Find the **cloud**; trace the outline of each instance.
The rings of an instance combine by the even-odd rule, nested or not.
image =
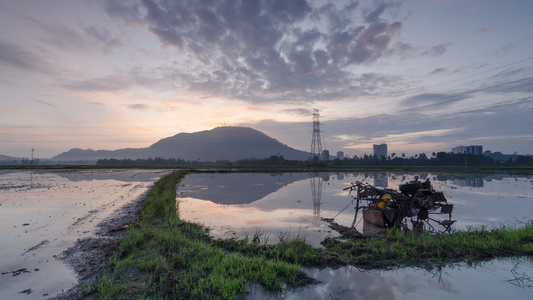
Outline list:
[[[65,50],[77,52],[88,52],[96,46],[100,48],[105,52],[123,44],[119,38],[114,36],[112,32],[99,25],[91,25],[87,26],[82,24],[67,24],[68,20],[59,19],[53,18],[41,19],[24,15],[21,15],[21,18],[34,26],[34,32],[37,33],[37,39],[60,51]]]
[[[131,79],[127,76],[115,75],[106,76],[88,79],[66,79],[64,83],[61,84],[61,86],[67,89],[73,90],[84,91],[116,91],[126,89],[132,85]]]
[[[108,30],[102,29],[95,26],[89,26],[84,29],[85,34],[90,37],[92,38],[92,40],[96,41],[103,45],[106,50],[114,48],[122,45],[122,42],[118,38],[113,36]]]
[[[170,71],[164,68],[148,69],[136,66],[126,70],[115,70],[115,73],[111,74],[86,78],[63,78],[61,85],[62,87],[70,90],[81,91],[99,91],[110,92],[126,90],[134,86],[139,87],[149,87],[153,89],[162,88],[160,87],[167,88],[171,85],[166,78],[167,78]]]
[[[290,114],[300,116],[312,116],[312,110],[308,109],[285,109],[281,111],[288,114]]]
[[[133,104],[129,105],[126,105],[127,108],[134,110],[138,110],[145,111],[149,109],[150,109],[150,107],[144,104]]]
[[[323,122],[326,129],[322,136],[327,140],[328,149],[332,150],[345,149],[346,154],[361,153],[371,153],[373,143],[389,143],[389,152],[405,152],[414,153],[427,152],[450,151],[452,146],[463,144],[471,144],[482,143],[485,150],[502,151],[506,153],[511,153],[520,148],[526,146],[524,149],[531,149],[531,132],[529,123],[533,100],[529,99],[521,105],[497,106],[456,113],[433,114],[429,117],[415,110],[399,115],[385,113],[379,117],[373,116],[356,119],[327,120]],[[304,149],[310,144],[310,135],[302,143],[300,147]],[[434,95],[427,95],[428,99],[439,99]],[[300,126],[310,128],[309,122]],[[487,137],[487,132],[492,133]],[[292,127],[298,126],[293,123]],[[509,115],[514,115],[510,119]]]
[[[42,100],[36,99],[29,99],[30,101],[37,102],[37,103],[53,107],[57,106],[53,104]]]
[[[139,3],[136,1],[112,1],[104,0],[100,2],[104,5],[106,13],[111,17],[125,20],[128,23],[135,23],[139,22],[142,18],[142,14]]]
[[[133,104],[125,105],[128,109],[142,111],[154,111],[160,113],[171,112],[176,110],[176,107],[172,106],[157,106],[149,105],[141,103],[135,103],[137,104]]]
[[[490,31],[494,30],[494,27],[484,27],[486,28],[482,28],[474,32],[474,34],[484,34]]]
[[[138,2],[108,1],[103,4],[109,16],[129,22],[144,22],[152,33],[167,47],[174,47],[191,60],[188,69],[174,68],[171,76],[177,85],[193,91],[206,91],[252,102],[289,100],[298,101],[337,99],[373,94],[378,88],[365,80],[369,75],[386,81],[399,79],[378,74],[361,74],[353,71],[357,66],[373,63],[395,50],[392,40],[399,36],[402,26],[401,22],[384,19],[385,12],[395,5],[378,3],[362,10],[354,1],[343,5],[330,3],[316,7],[304,0],[286,1],[261,1],[257,0],[239,1],[165,1],[143,0]],[[399,86],[398,83],[383,86]]]
[[[47,64],[39,57],[33,53],[22,48],[16,45],[0,40],[0,63],[8,66],[29,71],[35,71],[44,72],[47,68]]]
[[[445,68],[438,68],[434,69],[432,72],[431,71],[429,75],[434,75],[441,74],[445,72],[446,72],[447,69]]]
[[[435,108],[436,104],[440,110],[445,106],[470,98],[471,96],[470,94],[465,92],[466,93],[429,93],[421,94],[407,98],[402,103],[404,106],[412,108],[410,109],[421,111],[419,110]]]
[[[446,44],[441,44],[437,45],[425,50],[421,55],[430,56],[438,57],[442,55],[446,52],[448,46],[453,45],[450,43],[444,43]]]

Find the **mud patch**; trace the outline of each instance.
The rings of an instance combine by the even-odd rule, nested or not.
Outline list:
[[[82,299],[80,287],[93,282],[97,275],[104,269],[120,243],[130,225],[139,220],[143,206],[143,200],[150,191],[147,191],[134,201],[126,205],[120,210],[116,212],[109,218],[97,225],[97,229],[95,237],[89,237],[78,240],[73,246],[61,253],[61,255],[57,258],[67,263],[78,275],[78,285],[67,291],[55,296],[49,299]]]
[[[30,273],[30,271],[26,268],[21,268],[23,269],[19,269],[14,271],[6,272],[2,272],[2,276],[3,275],[11,274],[14,277],[24,273]]]
[[[329,227],[333,230],[338,232],[342,237],[350,239],[356,239],[367,238],[368,236],[361,233],[354,227],[349,227],[342,225],[339,224],[333,221],[333,219],[322,218],[322,220],[328,223],[329,223]]]
[[[49,241],[48,240],[44,240],[42,241],[38,244],[32,247],[31,247],[22,254],[23,255],[27,254],[29,252],[36,250],[45,245],[49,243]]]

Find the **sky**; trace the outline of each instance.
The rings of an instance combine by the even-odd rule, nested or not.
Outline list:
[[[389,153],[412,155],[420,153],[447,152],[458,145],[482,145],[484,150],[533,155],[533,0],[492,1],[488,0],[361,1],[291,0],[178,1],[162,0],[0,0],[0,154],[18,157],[30,157],[33,148],[35,158],[49,158],[73,148],[104,150],[147,147],[163,138],[184,132],[197,132],[221,126],[245,126],[254,128],[296,149],[310,152],[313,132],[313,108],[320,112],[322,147],[334,154],[342,150],[346,156],[372,154],[372,144],[387,143]]]

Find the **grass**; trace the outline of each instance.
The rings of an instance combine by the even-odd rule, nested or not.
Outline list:
[[[103,299],[160,298],[202,299],[206,298],[233,299],[246,293],[250,283],[255,283],[270,291],[280,291],[285,288],[302,286],[312,281],[294,260],[290,261],[281,255],[277,258],[260,255],[248,255],[243,251],[231,251],[224,247],[210,237],[206,228],[180,220],[176,212],[176,187],[178,182],[187,172],[179,171],[169,174],[158,181],[146,198],[140,221],[134,225],[122,241],[110,265],[104,274],[98,277],[93,284],[85,288],[84,297]],[[258,244],[246,242],[253,248]],[[245,244],[241,241],[235,245]]]
[[[519,228],[504,227],[490,231],[483,227],[435,235],[427,233],[417,234],[392,229],[381,236],[363,237],[356,239],[328,238],[322,242],[323,248],[312,248],[301,235],[291,239],[280,236],[277,245],[269,245],[263,233],[258,231],[250,238],[246,237],[242,240],[216,240],[210,237],[205,227],[180,220],[176,212],[176,185],[188,171],[176,171],[160,179],[145,198],[140,220],[132,226],[120,244],[112,260],[93,283],[83,288],[84,298],[110,299],[128,299],[132,298],[161,299],[167,298],[178,299],[234,299],[245,295],[252,285],[259,285],[267,291],[278,292],[288,288],[299,287],[316,282],[302,271],[301,266],[337,266],[351,264],[363,269],[378,268],[387,269],[404,266],[421,266],[429,268],[455,262],[483,260],[501,256],[533,256],[533,222]]]
[[[377,268],[390,268],[402,266],[423,266],[428,268],[461,261],[471,262],[507,256],[533,256],[533,224],[529,223],[520,228],[504,227],[489,231],[485,227],[471,228],[465,231],[455,231],[449,234],[433,234],[425,232],[420,234],[394,229],[388,230],[383,236],[374,236],[356,240],[328,239],[322,243],[327,250],[341,255],[343,260],[349,263],[360,267]]]

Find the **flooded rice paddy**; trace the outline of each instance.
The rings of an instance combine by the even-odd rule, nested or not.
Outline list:
[[[528,175],[425,173],[410,174],[381,172],[377,173],[213,173],[190,174],[178,186],[178,213],[182,219],[202,224],[210,228],[211,235],[218,238],[234,238],[238,239],[260,235],[261,242],[274,243],[280,239],[299,235],[305,237],[306,241],[315,246],[320,246],[320,241],[329,236],[338,236],[336,232],[330,229],[323,218],[332,218],[341,225],[350,226],[354,219],[354,205],[352,198],[344,188],[356,181],[363,181],[381,188],[387,187],[397,189],[399,184],[412,180],[415,175],[420,176],[421,180],[430,179],[435,190],[443,191],[449,203],[454,204],[452,219],[457,221],[451,228],[463,230],[473,227],[484,226],[488,229],[504,226],[520,226],[533,219],[533,177]],[[450,299],[468,299],[480,297],[487,299],[500,299],[504,297],[515,299],[533,299],[533,265],[530,258],[494,260],[474,266],[463,266],[447,267],[438,272],[409,268],[391,271],[363,271],[350,267],[334,270],[327,268],[322,270],[314,269],[306,270],[313,277],[320,280],[322,284],[297,291],[288,291],[282,295],[268,296],[259,290],[252,294],[252,298],[325,299]],[[356,227],[361,233],[366,230],[360,213],[356,221]]]
[[[168,171],[140,170],[98,170],[76,171],[24,171],[0,170],[0,299],[43,299],[68,289],[77,283],[76,274],[60,258],[62,252],[73,246],[77,240],[94,235],[98,224],[128,204],[142,197],[154,183]]]
[[[446,198],[455,206],[452,218],[457,221],[452,227],[465,230],[468,226],[518,226],[531,220],[533,213],[533,177],[503,174],[480,175],[382,173],[225,173],[206,173],[190,174],[178,186],[178,213],[182,219],[200,223],[210,228],[213,236],[225,238],[240,238],[260,234],[261,241],[271,242],[300,235],[317,247],[323,238],[336,235],[321,218],[332,218],[341,225],[349,226],[353,222],[354,212],[352,198],[343,189],[356,180],[364,181],[377,186],[394,188],[418,174],[422,179],[430,178],[435,189],[444,191]],[[97,224],[133,201],[140,199],[156,180],[169,171],[147,170],[20,171],[2,170],[0,174],[0,283],[0,299],[43,299],[72,287],[77,282],[76,274],[58,257],[78,240],[94,234]],[[485,299],[533,299],[533,265],[530,258],[519,258],[494,260],[474,266],[456,266],[431,271],[409,268],[390,271],[377,270],[362,271],[352,267],[316,269],[305,269],[308,274],[323,283],[296,290],[289,290],[280,295],[268,295],[258,288],[252,288],[250,299],[278,298],[299,299],[468,299],[481,297]],[[363,232],[363,224],[358,217],[356,228]]]
[[[363,181],[377,187],[398,189],[399,184],[412,180],[415,175],[420,176],[421,180],[430,179],[434,190],[443,191],[449,203],[454,205],[452,219],[458,221],[451,227],[457,229],[466,229],[470,226],[485,226],[489,229],[503,226],[516,226],[532,220],[533,212],[533,177],[499,174],[481,175],[370,173],[230,173],[204,173],[188,175],[178,186],[178,212],[182,219],[200,223],[210,228],[213,236],[223,238],[236,238],[251,237],[258,232],[273,242],[280,237],[302,235],[306,237],[307,241],[316,246],[327,236],[337,236],[322,219],[329,218],[342,225],[350,226],[354,218],[354,204],[352,195],[342,190],[355,181]],[[361,232],[365,230],[362,214],[358,214],[355,227]]]

